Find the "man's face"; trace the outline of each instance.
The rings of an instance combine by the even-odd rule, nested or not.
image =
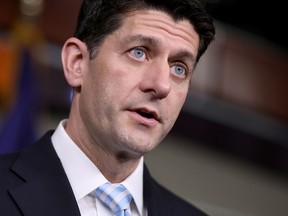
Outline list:
[[[156,147],[172,128],[185,101],[187,94],[199,43],[199,36],[188,21],[182,21],[176,22],[165,13],[154,10],[131,12],[120,28],[105,39],[95,59],[89,61],[85,67],[79,102],[79,113],[87,132],[94,143],[110,151],[120,153],[128,153],[129,155],[140,156]]]

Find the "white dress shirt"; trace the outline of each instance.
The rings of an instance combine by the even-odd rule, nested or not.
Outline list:
[[[66,120],[62,120],[59,124],[52,136],[52,142],[57,154],[60,159],[65,171],[72,188],[82,216],[111,216],[114,214],[104,206],[101,201],[90,193],[95,192],[96,188],[105,183],[108,182],[99,170],[71,139],[66,132],[64,128]],[[147,212],[143,204],[143,157],[142,157],[139,164],[134,172],[126,179],[122,183],[130,192],[133,197],[133,201],[131,205],[132,216],[146,216]]]

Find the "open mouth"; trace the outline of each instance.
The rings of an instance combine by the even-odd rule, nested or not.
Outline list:
[[[151,119],[156,119],[154,114],[153,113],[142,110],[137,110],[136,112],[140,115],[146,118]]]
[[[156,121],[160,122],[160,119],[158,115],[155,111],[146,109],[147,108],[137,108],[139,109],[134,109],[133,112],[137,113],[139,115],[148,120],[156,120]]]

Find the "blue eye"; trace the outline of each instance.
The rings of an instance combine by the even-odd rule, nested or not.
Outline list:
[[[185,67],[181,65],[175,65],[171,67],[171,69],[172,73],[179,77],[186,77],[186,67]]]
[[[136,48],[132,50],[131,49],[131,53],[135,58],[140,59],[144,57],[145,56],[145,52],[141,49],[140,48]]]

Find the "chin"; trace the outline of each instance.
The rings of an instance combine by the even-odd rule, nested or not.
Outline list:
[[[154,144],[150,143],[148,143],[140,142],[135,144],[135,143],[128,146],[127,146],[129,149],[130,153],[138,157],[140,157],[152,151],[157,145],[158,144],[152,143]]]
[[[117,137],[120,138],[121,142],[117,144],[122,145],[122,150],[129,152],[135,155],[142,156],[147,153],[148,153],[158,146],[162,139],[159,139],[162,137],[156,137],[152,138],[153,135],[146,133],[145,134],[141,133],[137,133],[137,131],[133,131],[135,132],[125,133],[121,133],[121,135]]]

